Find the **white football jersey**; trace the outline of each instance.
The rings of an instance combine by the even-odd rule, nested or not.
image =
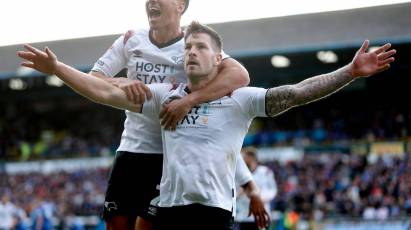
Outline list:
[[[252,175],[245,162],[243,158],[242,157],[238,157],[237,162],[237,166],[235,174],[235,177],[236,187],[242,186],[246,184],[253,179]]]
[[[113,77],[124,69],[127,69],[127,78],[139,80],[146,84],[159,83],[185,83],[187,80],[183,65],[184,61],[184,38],[180,37],[165,44],[160,47],[155,44],[150,38],[149,33],[149,29],[139,29],[141,30],[129,31],[117,39],[112,46],[95,64],[92,71],[100,72],[109,77]],[[120,145],[117,151],[125,151],[137,153],[163,153],[162,147],[159,121],[158,116],[148,116],[141,114],[126,111],[126,119]],[[223,53],[223,58],[230,57]]]
[[[187,81],[183,66],[184,60],[184,38],[182,37],[171,42],[163,47],[159,47],[152,42],[149,35],[149,29],[141,29],[134,31],[129,31],[115,41],[111,48],[94,64],[93,71],[102,72],[105,76],[113,77],[122,70],[127,68],[127,78],[139,80],[147,84],[156,83],[179,83]],[[160,125],[158,117],[148,116],[126,111],[126,119],[120,145],[117,151],[124,151],[140,153],[162,153],[162,148],[160,130]]]
[[[179,122],[175,131],[162,131],[164,155],[163,161],[163,173],[160,185],[160,207],[168,207],[186,205],[196,203],[232,211],[235,186],[234,179],[237,161],[243,141],[252,119],[256,116],[266,116],[265,109],[265,101],[266,89],[250,87],[245,87],[234,91],[231,95],[206,103],[196,106]],[[172,98],[179,98],[187,95],[187,89],[185,84],[174,85],[164,84],[154,84],[149,86],[153,94],[153,99],[144,103],[142,113],[151,116],[157,116],[163,104],[168,102]]]

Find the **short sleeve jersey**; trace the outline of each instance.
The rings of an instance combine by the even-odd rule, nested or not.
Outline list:
[[[266,116],[265,109],[265,98],[266,90],[261,88],[245,87],[234,91],[231,95],[196,106],[179,122],[175,131],[162,130],[162,134],[164,154],[163,173],[160,185],[160,207],[168,207],[185,205],[196,203],[232,211],[235,185],[234,180],[237,162],[243,141],[252,119],[256,116]],[[173,85],[162,84],[149,86],[153,94],[153,99],[143,104],[142,114],[157,116],[163,104],[168,102],[172,98],[179,98],[187,95],[188,91],[185,84]]]
[[[159,83],[169,83],[186,82],[186,77],[183,66],[184,58],[184,39],[181,37],[161,47],[159,47],[152,42],[149,35],[149,29],[139,29],[141,30],[129,31],[115,41],[113,45],[106,52],[94,65],[93,70],[100,72],[107,76],[112,77],[124,69],[127,68],[127,77],[130,79],[140,80],[146,84]],[[120,145],[117,151],[123,151],[143,153],[162,153],[160,133],[160,126],[158,117],[151,117],[127,111],[126,112],[126,117]]]
[[[151,39],[149,35],[149,29],[141,29],[129,31],[117,39],[111,47],[95,64],[92,71],[102,72],[105,76],[112,77],[116,75],[124,69],[127,69],[127,77],[130,79],[140,80],[146,84],[159,83],[185,83],[187,80],[183,65],[184,61],[184,38],[180,37],[165,44],[160,47],[155,44]],[[157,116],[156,117],[126,111],[126,117],[120,145],[117,151],[125,151],[137,153],[163,153],[162,147],[159,120]],[[230,57],[223,53],[223,58]]]

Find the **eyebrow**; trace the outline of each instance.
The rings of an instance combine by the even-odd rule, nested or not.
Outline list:
[[[194,42],[193,44],[200,45],[207,45],[208,43],[207,42],[199,41],[198,42]]]

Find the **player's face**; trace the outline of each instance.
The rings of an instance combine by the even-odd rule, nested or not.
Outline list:
[[[150,27],[156,29],[170,25],[175,24],[179,24],[181,16],[181,13],[184,8],[184,4],[182,0],[146,0],[146,11]]]
[[[208,75],[216,68],[217,68],[221,61],[221,54],[216,49],[213,45],[211,37],[207,34],[203,33],[199,33],[197,34],[192,34],[186,39],[185,46],[185,70],[188,76],[204,76]]]

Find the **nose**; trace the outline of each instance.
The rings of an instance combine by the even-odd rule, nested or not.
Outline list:
[[[191,57],[196,57],[196,53],[195,53],[194,49],[190,49],[188,53],[188,56]]]
[[[192,56],[196,56],[196,50],[195,46],[192,46],[188,51],[188,55],[191,57]]]

